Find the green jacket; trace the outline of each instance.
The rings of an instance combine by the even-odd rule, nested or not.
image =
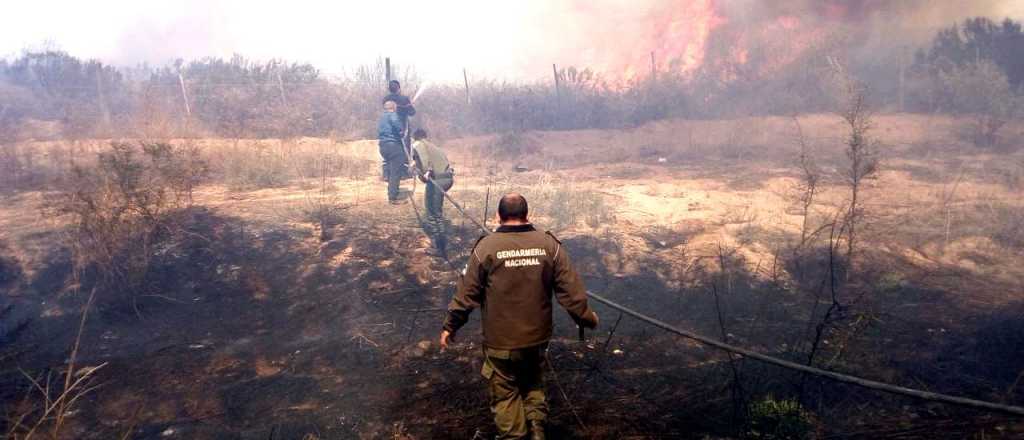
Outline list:
[[[426,140],[416,140],[413,144],[414,157],[417,161],[418,166],[422,172],[433,172],[433,175],[444,173],[450,170],[450,164],[444,151],[432,143]]]

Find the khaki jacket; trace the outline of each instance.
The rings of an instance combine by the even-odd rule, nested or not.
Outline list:
[[[417,163],[422,172],[432,172],[435,176],[439,174],[445,173],[450,170],[450,164],[446,155],[440,148],[426,140],[418,140],[413,143],[413,149]]]
[[[444,329],[454,334],[466,323],[472,310],[478,307],[482,309],[484,346],[495,349],[514,350],[548,343],[552,334],[552,295],[578,324],[591,328],[595,325],[596,317],[588,306],[585,288],[579,276],[573,268],[566,251],[552,234],[538,231],[531,225],[499,227],[496,232],[480,239],[473,250],[454,297],[449,305]]]

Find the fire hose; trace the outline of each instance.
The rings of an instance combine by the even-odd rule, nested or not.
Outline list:
[[[847,374],[835,372],[793,362],[740,347],[689,331],[677,327],[636,311],[590,291],[586,291],[587,296],[604,305],[648,324],[666,331],[728,352],[776,366],[862,387],[868,389],[926,400],[1014,415],[1024,417],[1024,407],[997,403],[904,387],[871,380]],[[485,235],[492,233],[462,208],[448,193],[429,176],[419,173],[430,184],[435,186],[463,217],[471,221]],[[578,325],[578,340],[584,340],[584,328]],[[405,149],[409,163],[413,163],[409,150]],[[418,98],[422,90],[415,94]]]

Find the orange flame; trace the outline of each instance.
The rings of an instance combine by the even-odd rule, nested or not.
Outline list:
[[[613,87],[627,87],[652,74],[670,73],[685,78],[693,78],[697,72],[725,81],[770,75],[786,68],[806,54],[807,50],[828,38],[837,23],[859,22],[886,7],[886,3],[880,0],[817,0],[806,3],[782,0],[777,3],[766,3],[746,17],[728,15],[741,10],[724,0],[665,0],[646,5],[642,2],[617,3],[577,0],[572,9],[581,16],[578,27],[589,31],[582,58],[574,58],[591,69],[606,83]]]
[[[607,81],[620,86],[632,83],[650,74],[652,67],[661,72],[669,71],[688,76],[704,63],[708,39],[712,32],[727,21],[719,13],[715,0],[674,0],[665,2],[659,2],[643,11],[638,23],[630,23],[625,20],[588,20],[586,18],[609,14],[592,3],[577,3],[576,9],[588,23],[601,22],[616,25],[615,29],[595,29],[588,45],[594,48],[583,61],[586,66],[591,68]]]

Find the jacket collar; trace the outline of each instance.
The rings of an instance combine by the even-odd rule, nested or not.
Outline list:
[[[498,227],[495,232],[503,233],[504,232],[524,232],[535,231],[535,227],[531,224],[526,224],[522,225],[503,225]]]

